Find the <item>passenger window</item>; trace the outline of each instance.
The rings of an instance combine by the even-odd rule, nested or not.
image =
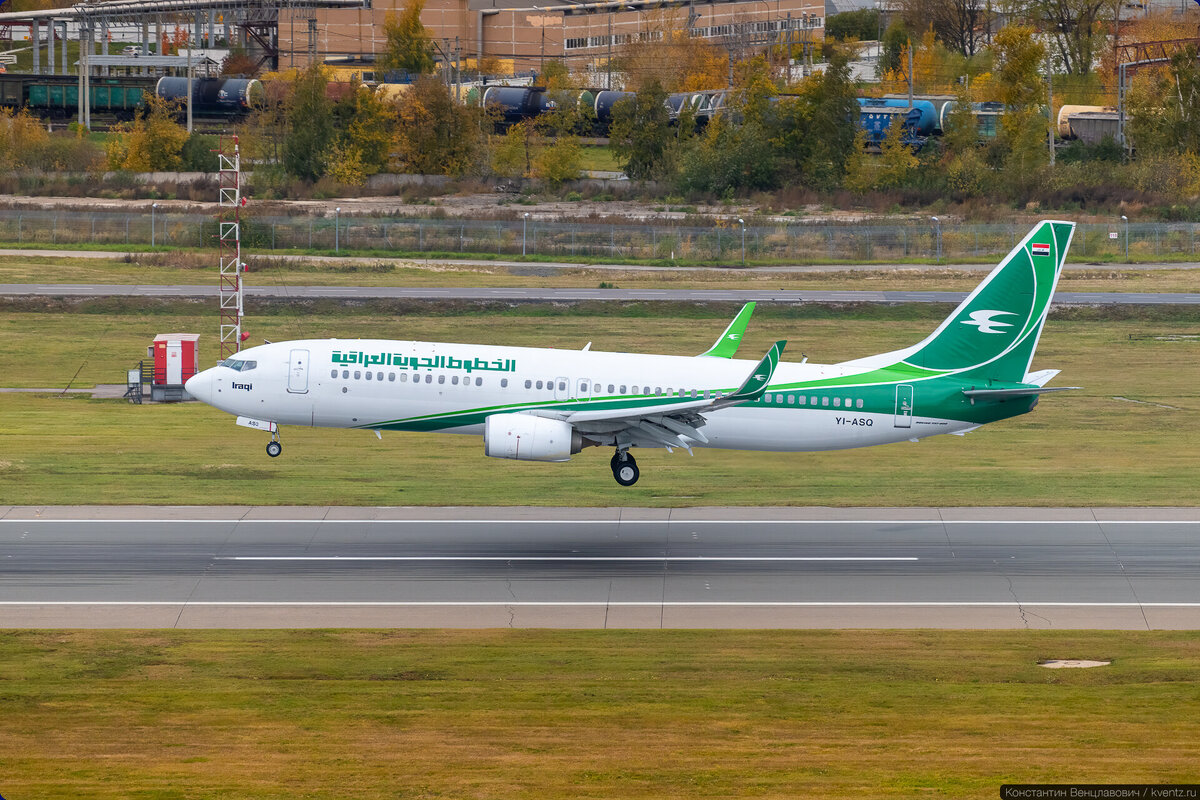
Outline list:
[[[833,397],[833,403],[834,407],[840,407],[841,405],[841,398],[839,398],[835,397],[834,399]]]
[[[539,379],[539,380],[536,381],[536,388],[539,390],[543,388],[543,381]],[[528,381],[527,384],[528,386]]]
[[[643,389],[643,394],[647,396],[651,394],[651,388],[648,386],[644,386]]]
[[[388,372],[388,378],[389,382],[395,382],[396,377],[395,373]]]
[[[566,382],[564,381],[560,381],[558,387],[560,391],[566,390],[567,386]]]
[[[508,384],[508,379],[506,378],[502,378],[500,382],[501,389],[502,388],[507,388]]]
[[[376,375],[376,380],[381,381],[385,378],[382,372],[377,372]]]
[[[343,370],[342,373],[342,378],[344,379],[348,379],[349,377],[349,370]]]
[[[619,390],[619,394],[623,394],[627,393],[627,386],[625,385],[620,385]]]
[[[661,387],[655,387],[655,394],[660,397],[663,393],[663,392]]]
[[[852,407],[852,399],[850,398],[846,398],[844,402],[845,406],[845,407],[849,408]]]
[[[361,371],[356,370],[354,373],[354,379],[357,380],[361,379]]]
[[[453,385],[458,385],[459,381],[459,376],[456,375],[452,377],[452,381],[451,381]]]
[[[798,404],[801,405],[805,405],[806,403],[807,397],[802,395],[798,397]]]
[[[826,396],[821,398],[821,405],[825,407],[829,406],[829,397]]]
[[[794,405],[796,401],[796,397],[793,395],[788,394],[787,399],[787,403],[790,405]]]
[[[331,370],[331,378],[336,378],[337,376],[337,371],[338,370],[335,369]]]
[[[365,379],[369,381],[372,380],[372,373],[368,371],[368,372],[365,373]]]
[[[818,404],[818,399],[815,395],[810,398],[810,402],[813,406]]]
[[[443,374],[438,376],[438,383],[440,384],[444,384],[446,376]]]
[[[856,400],[856,408],[860,409],[864,407],[864,401],[861,397]]]
[[[433,379],[433,375],[431,374],[426,374],[425,379],[425,383],[430,384],[432,383]]]
[[[400,382],[407,382],[407,373],[401,373],[400,376]]]

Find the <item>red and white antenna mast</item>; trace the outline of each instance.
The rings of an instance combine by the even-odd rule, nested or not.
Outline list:
[[[229,152],[229,140],[222,138],[217,152],[219,172],[218,246],[219,250],[220,356],[222,360],[239,352],[242,339],[243,295],[243,266],[240,244],[240,210],[244,202],[240,190],[240,154],[237,136],[232,136],[232,153]]]

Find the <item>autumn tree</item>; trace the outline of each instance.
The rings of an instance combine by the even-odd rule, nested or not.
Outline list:
[[[328,159],[329,175],[345,183],[359,186],[371,175],[382,171],[387,165],[396,125],[396,109],[382,100],[368,88],[361,86],[337,104],[345,123],[337,134]]]
[[[1006,107],[1004,115],[1000,118],[998,137],[1006,153],[1005,165],[1008,178],[1017,183],[1027,183],[1036,179],[1036,168],[1047,160],[1048,118],[1042,111],[1046,100],[1046,89],[1040,70],[1045,58],[1045,47],[1036,37],[1033,28],[1011,25],[1000,31],[995,38],[996,75],[1001,94],[1000,98]]]
[[[983,43],[989,21],[987,0],[901,0],[901,17],[909,31],[931,29],[939,40],[949,49],[967,56],[974,55]]]
[[[287,135],[283,142],[283,161],[286,171],[291,175],[308,180],[315,180],[324,176],[335,135],[332,104],[326,95],[327,80],[319,63],[313,63],[297,74],[292,86],[289,104],[286,113],[286,123]]]
[[[634,96],[615,103],[610,131],[610,147],[626,175],[633,180],[657,180],[667,177],[673,170],[673,143],[675,138],[670,129],[670,115],[666,105],[667,93],[657,81],[651,81]]]
[[[422,76],[413,85],[411,90],[400,96],[396,103],[397,124],[393,144],[395,165],[400,171],[425,174],[461,175],[481,171],[485,153],[486,132],[492,125],[484,110],[455,103],[444,83],[430,76]]]
[[[1113,0],[1019,0],[1021,9],[1027,17],[1038,20],[1044,33],[1049,39],[1066,73],[1085,75],[1091,71],[1096,57],[1108,34],[1114,13]]]
[[[155,171],[177,171],[182,166],[181,151],[188,138],[187,130],[175,120],[179,104],[150,95],[146,99],[146,105],[131,122],[121,123],[116,126],[106,146],[106,159],[110,169],[140,172]]]
[[[688,28],[687,8],[669,7],[664,5],[651,12],[646,12],[643,33],[621,47],[614,60],[614,66],[627,76],[628,84],[635,91],[657,82],[667,93],[700,91],[723,88],[728,85],[729,61],[727,52],[699,36],[692,36]]]
[[[827,70],[813,74],[801,83],[794,97],[782,98],[772,110],[768,128],[772,144],[785,170],[785,178],[821,189],[831,189],[840,184],[848,169],[848,162],[856,151],[855,139],[859,109],[856,99],[856,88],[850,77],[848,57],[842,49],[829,49]]]
[[[1200,154],[1200,68],[1196,46],[1190,45],[1174,55],[1168,65],[1144,76],[1139,74],[1129,97],[1129,137],[1141,153],[1171,153],[1180,152]]]
[[[389,12],[386,16],[384,26],[386,46],[376,65],[383,71],[398,70],[417,75],[432,73],[435,66],[434,51],[431,39],[420,18],[426,0],[411,0],[399,13]]]
[[[49,135],[41,121],[33,116],[27,109],[14,110],[7,108],[0,108],[0,169],[8,170],[25,168],[33,165],[34,155],[48,143]]]
[[[221,76],[242,76],[251,77],[257,74],[259,70],[259,62],[247,54],[244,48],[234,46],[221,62],[220,72]]]

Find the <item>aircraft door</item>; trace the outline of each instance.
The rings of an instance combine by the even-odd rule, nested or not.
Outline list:
[[[293,349],[290,353],[288,380],[288,392],[300,394],[308,393],[308,377],[309,351],[305,349]]]
[[[914,391],[912,385],[896,385],[895,414],[895,428],[910,428],[912,424],[912,418],[914,406]]]

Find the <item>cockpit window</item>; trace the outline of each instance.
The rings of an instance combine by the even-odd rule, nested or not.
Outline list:
[[[230,358],[219,362],[218,366],[223,366],[239,372],[243,372],[252,370],[256,368],[258,362],[251,360],[245,360]]]

